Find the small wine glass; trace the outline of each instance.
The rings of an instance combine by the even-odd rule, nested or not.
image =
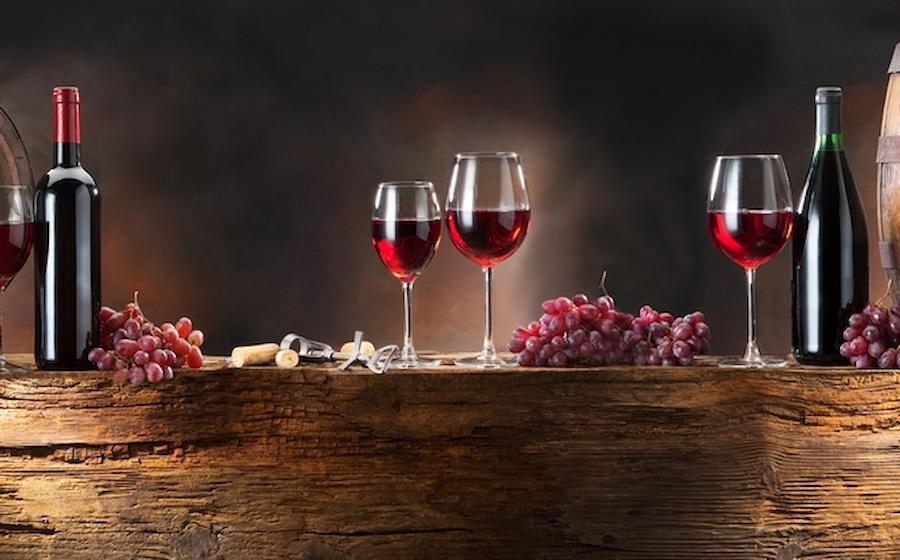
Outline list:
[[[31,251],[34,237],[33,198],[31,187],[23,185],[0,185],[0,373],[22,373],[26,371],[21,367],[8,363],[2,348],[2,306],[3,294],[26,262]]]
[[[718,157],[712,175],[707,206],[708,226],[711,237],[720,250],[733,261],[745,269],[747,285],[748,317],[748,341],[743,357],[723,360],[720,365],[734,367],[781,367],[786,365],[786,360],[761,356],[757,344],[756,269],[780,252],[790,237],[793,225],[792,201],[788,176],[781,155],[740,155]]]
[[[400,358],[392,363],[390,367],[405,368],[437,367],[440,360],[425,360],[418,357],[414,348],[412,330],[412,291],[414,282],[430,263],[439,245],[441,234],[441,211],[433,184],[427,181],[382,182],[377,189],[372,216],[372,237],[375,250],[388,271],[401,281],[403,289],[404,315],[404,340]]]
[[[456,365],[478,368],[495,368],[513,365],[499,358],[493,340],[492,305],[492,279],[494,266],[510,257],[524,241],[530,222],[530,209],[527,186],[521,157],[513,152],[468,152],[457,154],[454,159],[446,205],[447,222],[452,242],[461,253],[483,268],[485,287],[485,319],[483,349],[478,355],[456,360]]]

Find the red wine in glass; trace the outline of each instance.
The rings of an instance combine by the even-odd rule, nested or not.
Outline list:
[[[483,267],[491,267],[511,256],[523,242],[530,222],[530,210],[468,210],[447,210],[448,227],[452,242],[464,256]]]
[[[0,224],[0,289],[6,288],[28,259],[32,246],[34,235],[34,224],[29,222],[11,223]]]
[[[410,282],[426,268],[432,259],[438,246],[441,232],[441,219],[428,220],[400,219],[395,220],[374,218],[372,222],[372,238],[376,251],[386,268],[397,278],[403,282]]]
[[[726,211],[712,211],[708,213],[708,228],[715,243],[723,253],[745,269],[754,269],[768,261],[782,249],[790,237],[793,224],[793,213],[788,210],[741,210],[732,212]]]

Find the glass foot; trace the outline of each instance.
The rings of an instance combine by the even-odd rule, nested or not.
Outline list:
[[[0,374],[23,374],[29,371],[24,368],[14,364],[7,362],[4,358],[0,357]]]
[[[441,360],[432,360],[415,357],[400,358],[391,362],[390,367],[392,369],[396,368],[401,369],[411,369],[434,368],[441,366]]]
[[[488,355],[481,353],[475,356],[462,358],[455,360],[455,364],[460,367],[486,369],[493,369],[507,367],[514,367],[518,365],[513,362],[509,362],[501,359],[495,355]]]
[[[742,368],[778,368],[787,366],[787,361],[779,358],[765,356],[761,356],[749,360],[742,357],[730,357],[721,359],[718,363],[719,367]]]

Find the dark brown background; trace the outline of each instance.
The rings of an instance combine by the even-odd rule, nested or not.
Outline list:
[[[400,338],[400,290],[370,248],[368,220],[374,189],[379,180],[425,178],[435,181],[443,198],[451,156],[462,149],[518,150],[524,158],[532,196],[533,226],[521,251],[497,270],[497,339],[535,315],[543,297],[593,288],[604,268],[619,304],[630,309],[646,302],[674,312],[707,311],[717,353],[738,352],[745,332],[742,273],[711,246],[705,226],[705,196],[712,159],[717,153],[778,152],[785,156],[797,197],[813,143],[813,88],[824,83],[844,86],[848,154],[869,215],[872,246],[875,240],[874,156],[888,61],[900,34],[900,1],[537,2],[521,1],[262,2],[5,3],[0,41],[0,103],[15,119],[30,148],[36,174],[49,164],[51,86],[72,83],[82,87],[85,165],[99,181],[104,199],[104,300],[120,307],[139,288],[146,313],[161,322],[188,313],[208,333],[208,351],[223,353],[234,344],[277,339],[290,329],[339,344],[361,327],[380,345]],[[446,242],[417,286],[416,322],[419,347],[474,350],[480,343],[481,309],[480,273]],[[786,352],[789,345],[789,272],[787,251],[761,271],[762,344],[770,352]],[[32,271],[30,263],[7,293],[7,343],[12,350],[31,349]],[[885,284],[873,254],[873,294]]]

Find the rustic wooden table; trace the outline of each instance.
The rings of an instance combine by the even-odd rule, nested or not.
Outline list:
[[[221,359],[203,371],[179,372],[174,382],[142,387],[114,386],[103,372],[52,373],[0,376],[0,558],[143,558],[358,559],[381,558],[772,558],[900,558],[900,372],[792,367],[778,370],[736,370],[705,366],[679,368],[515,369],[472,373],[454,368],[375,375],[363,370],[342,373],[326,367],[228,369]]]

